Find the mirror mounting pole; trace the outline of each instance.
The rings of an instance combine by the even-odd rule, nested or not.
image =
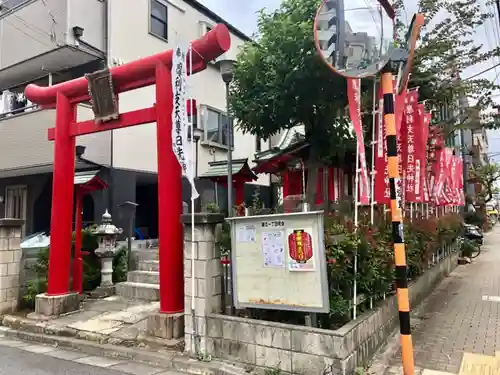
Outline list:
[[[406,64],[409,58],[410,54],[408,50],[404,48],[398,48],[393,51],[393,52],[389,61],[384,67],[381,71],[381,73],[385,73],[392,72],[398,69]]]

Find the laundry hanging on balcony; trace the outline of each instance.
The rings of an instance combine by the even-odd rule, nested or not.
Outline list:
[[[1,117],[18,114],[23,112],[32,110],[34,107],[32,104],[25,96],[23,92],[17,93],[12,92],[9,90],[4,90],[0,96],[0,115]]]

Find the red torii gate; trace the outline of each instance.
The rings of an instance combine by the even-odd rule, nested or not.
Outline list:
[[[77,122],[76,115],[77,104],[90,99],[89,80],[84,77],[47,87],[42,87],[31,84],[26,87],[25,94],[30,101],[44,108],[56,108],[56,125],[48,131],[49,140],[55,141],[51,219],[51,239],[47,295],[52,296],[69,294],[72,230],[72,219],[74,188],[73,180],[75,165],[75,137],[82,135],[156,122],[157,127],[158,180],[159,230],[160,252],[159,258],[160,286],[160,313],[178,313],[184,311],[183,239],[181,218],[182,210],[181,168],[172,150],[172,113],[173,109],[172,64],[173,51],[169,50],[119,66],[110,68],[108,73],[111,77],[115,95],[124,92],[151,85],[156,84],[156,102],[155,106],[121,114],[118,119],[105,122],[89,121]],[[192,42],[193,54],[193,74],[205,69],[209,63],[230,49],[230,35],[227,27],[221,23],[200,39]]]

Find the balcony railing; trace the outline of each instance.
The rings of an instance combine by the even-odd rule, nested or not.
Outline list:
[[[0,119],[39,109],[38,105],[32,103],[21,93],[15,93],[8,90],[4,90],[0,95]]]

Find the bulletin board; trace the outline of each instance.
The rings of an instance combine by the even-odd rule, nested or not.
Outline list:
[[[313,312],[329,312],[329,302],[326,261],[324,247],[324,228],[323,211],[256,216],[236,217],[227,219],[231,226],[232,251],[231,252],[233,291],[233,301],[236,308],[253,308]]]

